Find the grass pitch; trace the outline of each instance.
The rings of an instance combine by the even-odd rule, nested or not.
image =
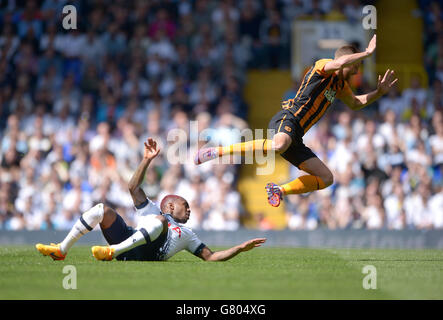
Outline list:
[[[443,250],[323,249],[281,248],[262,247],[239,255],[231,260],[224,262],[205,262],[186,252],[180,253],[167,262],[121,262],[117,261],[105,262],[97,261],[93,258],[89,247],[79,246],[72,248],[65,261],[55,261],[38,253],[33,246],[0,246],[0,299],[168,299],[172,300],[191,299],[205,300],[218,299],[248,300],[253,299],[443,299]],[[68,265],[75,266],[77,275],[77,290],[67,290],[63,288],[63,280],[68,274],[63,272],[63,268]],[[376,267],[376,289],[367,290],[363,288],[363,280],[366,275],[361,271],[366,264]]]

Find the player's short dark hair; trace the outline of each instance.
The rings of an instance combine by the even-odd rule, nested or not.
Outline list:
[[[335,51],[335,58],[337,58],[341,56],[349,54],[353,54],[359,52],[357,48],[353,45],[346,45],[339,48]]]
[[[172,202],[173,203],[180,200],[186,201],[183,197],[175,195],[166,195],[162,200],[160,205],[160,209],[162,213],[168,213],[167,209],[168,204]]]

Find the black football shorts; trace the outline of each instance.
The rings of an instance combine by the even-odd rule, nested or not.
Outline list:
[[[317,156],[313,153],[311,149],[304,145],[302,138],[303,136],[303,131],[296,121],[294,115],[289,111],[283,109],[273,116],[269,123],[268,128],[274,130],[275,130],[275,134],[279,132],[283,132],[287,134],[292,138],[292,142],[288,149],[280,155],[285,159],[298,168],[301,163],[309,159]]]
[[[167,233],[164,233],[152,242],[148,244],[144,244],[136,247],[117,256],[115,260],[132,261],[130,260],[141,261],[158,261],[160,254],[160,249],[165,242],[167,237]],[[134,234],[137,230],[127,225],[121,216],[117,214],[117,217],[113,224],[108,228],[102,230],[103,235],[109,245],[117,244],[122,242]]]

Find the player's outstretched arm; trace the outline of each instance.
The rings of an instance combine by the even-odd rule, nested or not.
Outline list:
[[[345,92],[339,94],[339,98],[347,105],[353,110],[359,110],[374,102],[381,97],[387,93],[398,80],[398,78],[395,78],[395,71],[388,69],[382,78],[380,74],[378,78],[377,89],[373,91],[366,94],[355,96],[352,91],[348,87]]]
[[[159,154],[160,150],[157,145],[157,142],[151,138],[148,138],[144,145],[144,153],[143,158],[130,180],[128,186],[129,190],[135,206],[143,204],[146,200],[146,195],[140,186],[145,176],[146,170],[153,159]]]
[[[327,73],[331,73],[359,62],[364,59],[372,55],[375,50],[376,46],[376,35],[374,35],[368,45],[367,49],[363,52],[351,54],[344,55],[340,57],[326,63],[323,70]]]
[[[212,252],[208,247],[204,247],[199,255],[202,260],[209,261],[225,261],[230,259],[234,257],[241,252],[245,252],[257,247],[261,246],[266,240],[266,238],[255,238],[257,239],[252,239],[241,244],[226,250],[216,252]]]

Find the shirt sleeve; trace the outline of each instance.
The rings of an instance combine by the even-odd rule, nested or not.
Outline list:
[[[201,253],[202,249],[206,246],[197,236],[194,232],[192,232],[187,245],[186,250],[193,254],[197,256]]]
[[[147,197],[146,201],[141,204],[137,206],[135,206],[136,210],[135,211],[137,216],[143,216],[151,214],[157,215],[162,213],[161,212],[158,206],[148,198]]]
[[[314,65],[314,71],[321,75],[325,77],[328,75],[324,70],[324,68],[327,62],[332,61],[332,59],[319,59],[321,60],[317,60]]]

